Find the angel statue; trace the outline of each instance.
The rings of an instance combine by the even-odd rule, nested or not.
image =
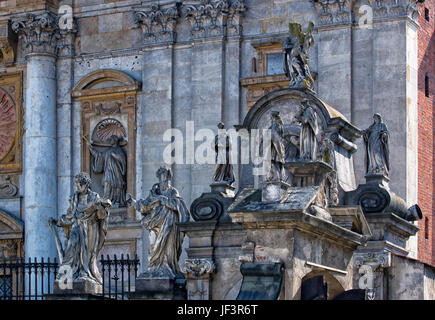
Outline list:
[[[179,258],[181,254],[184,235],[180,232],[177,224],[189,221],[190,215],[188,208],[176,189],[171,186],[172,172],[169,167],[165,166],[159,168],[156,174],[159,182],[154,184],[147,198],[138,200],[133,199],[131,195],[127,193],[127,204],[133,207],[143,215],[142,223],[149,232],[150,245],[149,248],[149,264],[148,269],[151,277],[161,277],[174,278],[178,277],[181,273],[178,263]]]
[[[89,280],[101,285],[102,279],[97,266],[97,261],[98,255],[105,241],[107,229],[107,220],[109,215],[108,208],[112,206],[109,199],[100,198],[98,194],[90,189],[91,179],[87,173],[79,173],[75,177],[76,190],[70,200],[70,206],[65,214],[58,220],[50,218],[48,222],[54,236],[60,262],[61,266],[68,266],[72,269],[73,280]],[[55,226],[63,228],[66,238],[66,243],[63,247]],[[58,273],[58,277],[62,274]]]
[[[372,125],[367,129],[362,131],[366,149],[366,166],[367,174],[381,174],[388,176],[390,167],[389,160],[389,148],[388,143],[389,133],[386,124],[382,120],[381,114],[376,113],[373,117],[374,121]]]
[[[297,23],[290,23],[289,26],[290,35],[285,41],[283,45],[284,57],[284,72],[290,81],[290,87],[295,87],[306,88],[312,90],[314,81],[310,71],[308,62],[309,60],[309,49],[314,43],[314,39],[312,35],[314,24],[310,22],[305,33],[302,32],[301,24]]]

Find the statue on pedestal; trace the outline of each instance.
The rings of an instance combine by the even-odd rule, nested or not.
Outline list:
[[[215,136],[214,149],[216,153],[216,159],[217,167],[215,173],[213,177],[214,182],[223,182],[229,185],[233,184],[235,180],[233,166],[230,162],[231,142],[229,137],[226,132],[222,132]],[[225,125],[221,122],[217,125],[219,130],[223,130]]]
[[[169,167],[165,166],[159,168],[156,174],[159,180],[159,183],[154,184],[148,197],[137,201],[129,194],[127,194],[127,204],[133,207],[143,215],[143,226],[150,232],[149,263],[148,269],[152,277],[165,277],[174,278],[181,273],[178,263],[179,258],[181,254],[184,235],[179,230],[177,223],[181,223],[189,221],[190,215],[188,208],[176,189],[171,186],[172,172]]]
[[[390,165],[389,162],[389,152],[388,141],[389,133],[386,124],[382,122],[382,118],[380,114],[376,113],[373,117],[374,121],[372,125],[367,129],[362,131],[365,144],[366,148],[366,163],[367,175],[376,174],[381,174],[388,177]]]
[[[285,161],[285,153],[284,136],[283,123],[278,112],[274,110],[271,114],[272,125],[268,128],[271,130],[271,167],[269,172],[266,178],[266,181],[286,181],[286,176],[284,167]]]
[[[84,173],[80,173],[75,176],[76,191],[70,200],[70,206],[65,214],[58,220],[50,218],[48,222],[54,235],[57,249],[61,266],[67,266],[71,268],[72,272],[73,280],[88,280],[98,284],[102,284],[102,279],[97,266],[97,261],[98,255],[104,243],[107,230],[107,219],[109,215],[108,208],[112,205],[109,199],[100,198],[98,194],[90,189],[91,180],[88,174]],[[62,246],[62,243],[56,230],[55,226],[63,228],[66,238],[66,246]]]
[[[308,103],[308,99],[301,100],[301,105],[300,109],[298,113],[295,117],[297,121],[301,124],[300,137],[300,158],[303,160],[316,161],[318,155],[319,149],[318,136],[320,132],[320,129],[318,121],[318,117],[316,111]]]
[[[290,23],[289,26],[290,35],[285,41],[283,45],[284,57],[284,72],[290,81],[290,87],[297,87],[306,88],[312,90],[312,86],[314,82],[308,64],[310,47],[315,43],[312,34],[312,30],[314,25],[311,21],[305,33],[302,32],[302,26],[298,23]]]
[[[121,147],[122,139],[116,135],[112,135],[109,139],[109,147],[103,151],[97,151],[91,143],[87,142],[87,145],[93,157],[92,164],[92,170],[96,173],[104,173],[103,179],[104,198],[110,199],[113,203],[113,207],[125,207],[126,181],[126,168],[127,158],[125,152]]]

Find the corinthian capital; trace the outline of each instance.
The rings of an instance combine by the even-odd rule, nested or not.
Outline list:
[[[143,33],[143,39],[145,44],[154,43],[163,43],[168,42],[170,43],[175,42],[176,36],[175,28],[180,15],[179,10],[180,2],[175,2],[167,6],[163,7],[158,4],[154,3],[146,7],[136,8],[134,13],[136,22],[137,25],[142,27]]]
[[[208,259],[203,258],[199,259],[186,259],[183,264],[181,268],[181,271],[185,274],[190,277],[197,278],[207,276],[214,272],[216,267],[213,261],[212,261]]]
[[[12,26],[13,31],[18,34],[20,40],[22,40],[22,44],[25,54],[25,55],[32,54],[46,54],[57,55],[58,49],[63,46],[61,42],[62,36],[59,26],[59,20],[57,15],[51,12],[44,12],[39,14],[27,14],[26,16],[13,19]]]

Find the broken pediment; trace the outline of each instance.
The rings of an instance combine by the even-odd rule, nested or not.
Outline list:
[[[20,239],[23,237],[24,225],[23,221],[16,217],[12,215],[0,210],[0,240],[16,239]]]

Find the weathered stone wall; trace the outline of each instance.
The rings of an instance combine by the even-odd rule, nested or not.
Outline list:
[[[420,300],[424,299],[424,288],[422,284],[424,283],[424,264],[416,260],[405,258],[400,256],[392,255],[391,267],[388,270],[387,300]]]

